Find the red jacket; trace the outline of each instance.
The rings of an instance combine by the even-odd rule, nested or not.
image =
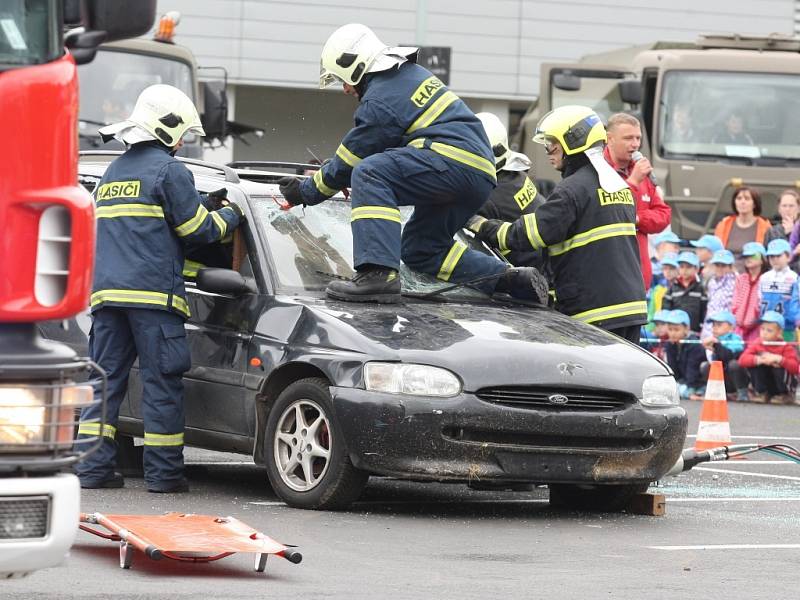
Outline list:
[[[759,339],[760,299],[760,276],[753,281],[748,273],[742,273],[737,276],[735,284],[731,308],[737,322],[736,333],[740,335],[746,343],[754,342]]]
[[[782,355],[781,368],[785,369],[789,374],[796,375],[800,372],[800,366],[796,352],[793,346],[787,344],[765,345],[760,339],[749,344],[738,360],[741,366],[749,368],[757,366],[756,361],[757,356],[762,353],[767,352],[774,354]]]
[[[651,288],[652,271],[649,253],[648,234],[660,233],[670,224],[671,216],[671,209],[662,199],[648,176],[637,186],[628,179],[635,163],[631,162],[625,166],[617,166],[610,155],[608,146],[604,150],[604,156],[606,160],[627,182],[635,198],[637,215],[637,240],[639,248],[640,260],[644,281],[645,291]]]

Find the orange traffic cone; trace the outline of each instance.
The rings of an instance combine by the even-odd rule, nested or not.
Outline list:
[[[710,365],[710,370],[699,422],[694,450],[700,451],[731,444],[731,437],[724,377],[723,365],[721,361],[713,361]]]

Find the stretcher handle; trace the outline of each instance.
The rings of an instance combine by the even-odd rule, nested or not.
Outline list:
[[[150,559],[159,560],[163,557],[161,550],[145,541],[134,533],[116,524],[114,521],[99,513],[93,513],[92,517],[96,523],[106,528],[121,539],[147,555]]]
[[[289,548],[281,552],[277,553],[278,556],[281,556],[290,562],[294,564],[299,564],[302,560],[302,555],[299,551]]]

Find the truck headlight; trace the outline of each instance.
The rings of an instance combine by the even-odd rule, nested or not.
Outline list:
[[[75,409],[89,405],[93,399],[93,390],[91,386],[68,383],[59,385],[0,385],[0,451],[18,451],[20,446],[25,446],[29,449],[35,445],[43,449],[51,449],[56,446],[71,446],[73,437]]]
[[[672,376],[666,375],[664,376],[653,376],[645,379],[642,388],[641,403],[647,406],[668,406],[679,405],[679,394],[676,380]]]
[[[461,382],[455,374],[445,369],[428,365],[399,363],[370,362],[365,364],[364,371],[365,386],[367,390],[386,393],[422,396],[451,397],[457,395],[461,392]]]

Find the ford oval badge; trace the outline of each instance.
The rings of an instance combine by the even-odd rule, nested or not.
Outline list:
[[[548,402],[554,405],[564,405],[568,403],[569,399],[568,397],[562,394],[553,394],[547,397]]]

